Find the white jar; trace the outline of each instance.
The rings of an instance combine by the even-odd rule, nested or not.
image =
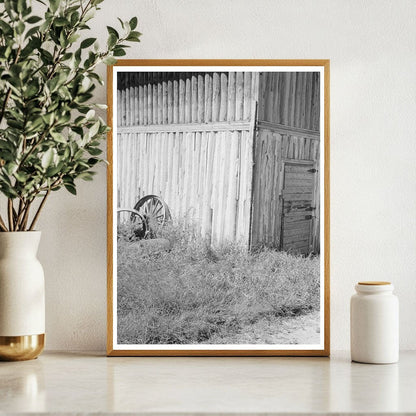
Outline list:
[[[364,363],[385,364],[397,362],[399,357],[399,309],[397,297],[392,293],[394,288],[390,282],[359,282],[355,287],[357,293],[351,297],[350,321],[351,325],[351,360]]]

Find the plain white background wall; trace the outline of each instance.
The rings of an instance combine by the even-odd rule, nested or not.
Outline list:
[[[416,2],[412,0],[255,0],[162,0],[115,1],[106,0],[91,27],[103,45],[106,39],[106,25],[116,25],[116,16],[126,20],[135,15],[139,17],[139,30],[143,32],[142,43],[133,45],[126,58],[198,58],[331,59],[331,347],[335,349],[349,349],[349,300],[357,280],[389,280],[394,282],[401,306],[401,349],[416,349],[416,175]],[[79,183],[78,198],[64,192],[52,196],[39,226],[43,233],[39,257],[44,266],[46,275],[47,350],[104,350],[106,337],[106,186],[105,167],[101,166],[96,181]],[[106,102],[106,89],[101,87],[96,94],[96,102]]]

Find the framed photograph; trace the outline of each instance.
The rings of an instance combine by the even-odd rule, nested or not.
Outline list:
[[[120,60],[116,65],[108,68],[108,162],[108,329],[107,352],[109,356],[290,356],[329,356],[329,60]]]

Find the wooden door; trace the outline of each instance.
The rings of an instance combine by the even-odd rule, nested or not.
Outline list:
[[[280,242],[281,250],[299,254],[310,254],[312,247],[312,242],[313,222],[315,218],[314,195],[314,185],[316,178],[316,170],[314,166],[314,162],[306,161],[284,161],[284,171],[281,197],[282,205],[281,238]]]

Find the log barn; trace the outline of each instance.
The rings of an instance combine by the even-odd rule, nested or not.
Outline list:
[[[214,246],[227,241],[235,241],[253,249],[264,246],[304,254],[320,252],[320,72],[135,72],[117,73],[117,161],[118,207],[132,208],[140,197],[151,194],[160,196],[168,205],[173,218],[192,222]]]

